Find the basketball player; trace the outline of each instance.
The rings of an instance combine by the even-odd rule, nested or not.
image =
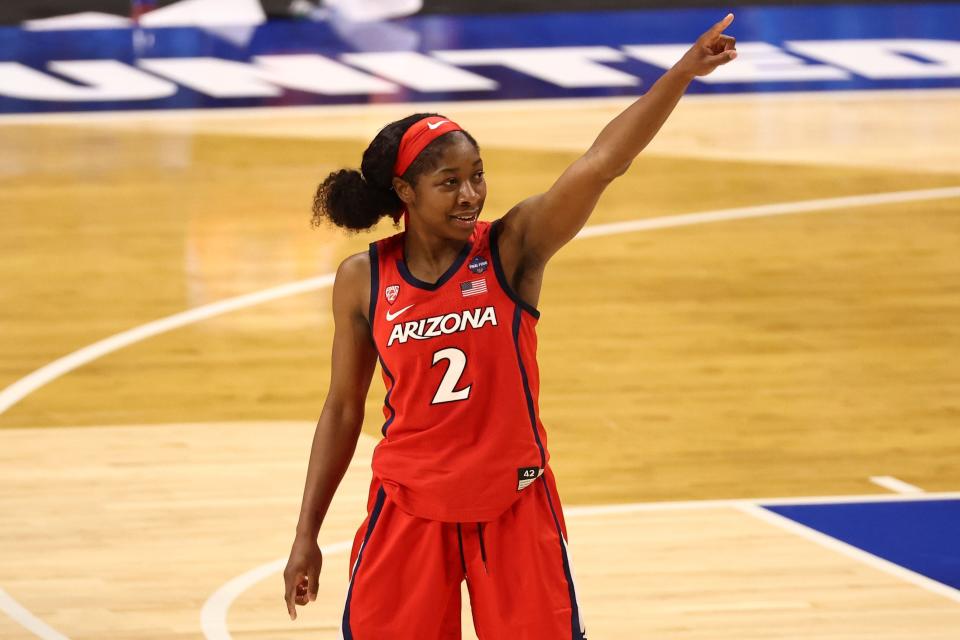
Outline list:
[[[284,577],[286,606],[293,620],[296,606],[316,599],[322,558],[316,539],[326,511],[351,459],[360,432],[366,396],[378,358],[386,387],[384,437],[374,451],[366,518],[356,533],[349,564],[349,583],[339,637],[360,640],[451,640],[460,638],[460,583],[467,581],[475,628],[481,640],[583,640],[587,637],[566,540],[566,528],[547,449],[547,436],[538,415],[537,304],[546,262],[583,227],[603,190],[626,169],[661,127],[694,77],[707,74],[736,57],[734,38],[722,34],[733,20],[732,13],[711,28],[646,94],[606,126],[590,149],[567,169],[547,192],[527,199],[493,222],[478,221],[487,191],[477,142],[450,119],[434,114],[416,114],[384,127],[364,152],[360,171],[342,170],[330,174],[317,190],[314,207],[315,223],[327,219],[346,229],[368,229],[384,215],[405,219],[405,231],[370,244],[369,251],[349,257],[339,267],[333,289],[334,334],[331,384],[314,438],[299,523]]]

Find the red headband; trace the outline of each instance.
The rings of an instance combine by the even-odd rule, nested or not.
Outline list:
[[[402,137],[399,147],[396,161],[394,167],[394,175],[398,177],[402,176],[417,157],[430,143],[440,136],[451,131],[463,130],[458,124],[441,116],[430,116],[420,120],[409,127]]]

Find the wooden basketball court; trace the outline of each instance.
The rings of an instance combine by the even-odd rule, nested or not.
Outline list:
[[[540,307],[541,410],[570,532],[570,550],[590,638],[929,640],[959,637],[960,592],[822,537],[756,507],[780,499],[823,496],[896,497],[870,479],[887,475],[926,492],[911,498],[960,497],[960,363],[960,146],[960,91],[686,98],[660,136],[599,204],[587,232],[557,255],[547,272]],[[297,519],[310,439],[327,390],[331,326],[329,277],[342,259],[393,228],[355,235],[309,227],[311,194],[327,171],[355,164],[378,127],[417,108],[390,106],[0,120],[0,272],[2,276],[0,462],[0,638],[336,638],[347,581],[347,544],[363,518],[383,391],[375,376],[360,445],[319,538],[326,551],[319,598],[290,623],[282,599],[282,572]],[[543,190],[627,101],[614,100],[435,105],[470,130],[481,144],[490,188],[483,219],[494,220],[522,197]],[[212,304],[261,291],[268,295],[235,299],[228,311]],[[464,638],[474,637],[465,601]]]

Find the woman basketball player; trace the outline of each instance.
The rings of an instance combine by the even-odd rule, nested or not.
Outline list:
[[[322,558],[316,539],[324,516],[353,455],[360,431],[366,396],[378,358],[386,387],[384,437],[374,451],[367,517],[356,533],[349,565],[349,582],[339,637],[360,640],[451,640],[460,638],[461,582],[467,580],[475,628],[481,640],[582,640],[587,638],[566,543],[566,529],[537,406],[536,309],[546,262],[583,227],[604,189],[625,170],[661,127],[694,77],[707,74],[736,56],[734,39],[722,33],[733,20],[732,13],[711,28],[647,93],[607,125],[590,149],[567,169],[547,192],[526,199],[493,223],[477,221],[487,192],[478,144],[454,122],[439,115],[417,114],[384,127],[364,152],[360,171],[333,172],[318,188],[314,207],[315,223],[326,218],[347,229],[369,229],[384,215],[405,219],[405,231],[371,244],[369,251],[349,257],[339,266],[333,289],[334,336],[330,387],[313,441],[299,523],[284,577],[287,612],[295,620],[296,607],[316,599]]]

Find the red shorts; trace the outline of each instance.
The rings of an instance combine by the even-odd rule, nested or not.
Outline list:
[[[547,465],[546,473],[525,489],[515,503],[494,521],[450,523],[417,518],[402,511],[388,498],[376,477],[371,485],[367,517],[356,533],[350,560],[350,579],[341,626],[341,640],[461,640],[461,582],[467,580],[475,631],[481,640],[586,640],[566,539],[566,529],[553,473]]]

